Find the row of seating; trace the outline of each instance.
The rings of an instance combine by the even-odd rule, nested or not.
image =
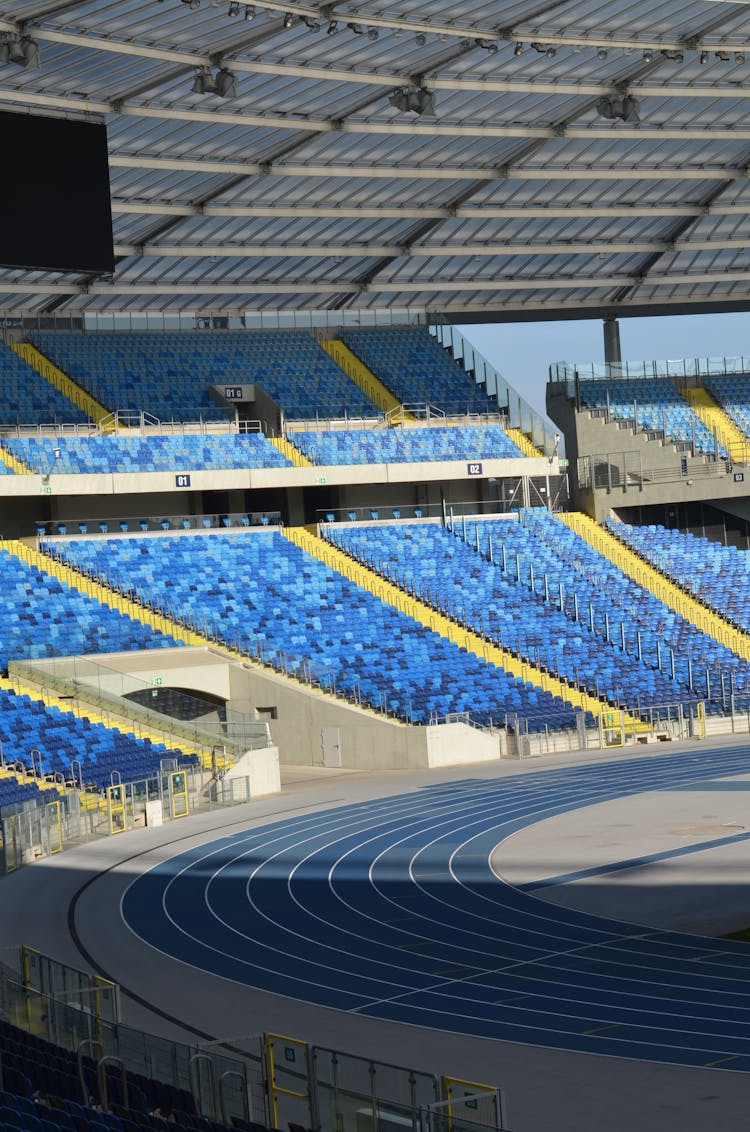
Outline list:
[[[54,545],[67,561],[147,597],[169,613],[187,618],[223,640],[336,691],[421,724],[450,713],[469,712],[479,722],[499,721],[509,712],[539,719],[539,726],[571,726],[574,715],[559,698],[519,680],[425,628],[329,568],[276,533],[230,536],[219,534],[153,539],[68,540]],[[195,561],[201,562],[200,577],[195,574]]]
[[[293,464],[260,432],[243,434],[130,436],[122,434],[102,437],[10,438],[3,441],[3,447],[13,456],[21,460],[34,472],[43,474],[124,473],[191,470],[289,467]]]
[[[345,465],[442,461],[447,460],[483,460],[521,457],[523,453],[502,426],[498,425],[451,427],[423,427],[417,428],[310,431],[290,431],[289,438],[313,463],[321,465]]]

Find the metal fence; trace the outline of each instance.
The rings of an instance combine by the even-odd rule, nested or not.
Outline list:
[[[250,778],[245,776],[222,778],[196,767],[178,768],[169,764],[151,777],[124,783],[115,783],[102,793],[66,793],[49,802],[44,802],[44,793],[36,800],[4,808],[0,817],[0,875],[8,874],[23,866],[71,847],[146,826],[157,826],[195,813],[236,806],[251,802]]]

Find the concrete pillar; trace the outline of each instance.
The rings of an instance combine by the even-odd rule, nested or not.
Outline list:
[[[603,324],[604,344],[604,357],[605,363],[612,363],[619,364],[621,361],[621,348],[620,341],[619,324],[615,316],[607,316],[604,320]]]

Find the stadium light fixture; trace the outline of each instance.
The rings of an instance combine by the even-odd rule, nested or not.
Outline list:
[[[244,18],[246,21],[250,21],[255,18],[256,12],[255,6],[251,4],[246,4],[244,11]]]
[[[237,17],[240,13],[240,4],[239,0],[231,0],[229,6],[228,13],[229,17]]]
[[[422,33],[417,33],[415,36],[415,44],[420,47],[425,45],[426,41],[426,36]]]
[[[608,120],[619,120],[631,124],[640,124],[639,105],[636,99],[629,95],[607,96],[600,98],[596,105],[597,113],[602,117]]]
[[[292,27],[294,21],[294,17],[292,13],[286,12],[283,18],[283,28],[288,29]]]
[[[514,56],[519,57],[524,54],[524,46],[522,42],[517,42],[514,47]]]
[[[219,96],[225,98],[235,98],[237,95],[237,88],[236,75],[229,68],[223,67],[217,71],[214,82],[215,93]]]
[[[728,62],[730,57],[729,52],[725,50],[717,50],[715,53],[716,58],[724,62]]]
[[[603,47],[599,47],[597,50],[597,58],[600,60],[605,60],[608,56],[608,52],[607,48]]]
[[[705,50],[701,50],[699,58],[699,62],[704,65],[709,62],[709,52]]]
[[[653,53],[650,49],[646,49],[643,53],[643,60],[645,63],[649,63],[653,62]]]
[[[378,40],[379,36],[379,29],[373,26],[368,29],[367,34],[368,38],[373,41]]]
[[[406,112],[410,112],[420,115],[435,116],[435,100],[433,92],[423,87],[409,86],[404,86],[393,91],[388,97],[389,103],[397,109]]]
[[[319,21],[313,18],[308,16],[302,17],[302,21],[308,29],[316,32],[321,30],[321,25]]]
[[[335,34],[338,29],[338,22],[334,19],[329,22],[327,30],[327,34],[331,35]]]
[[[192,93],[199,94],[216,93],[216,85],[209,66],[203,66],[196,69],[191,90]]]
[[[347,26],[354,34],[359,35],[363,35],[364,31],[363,26],[356,22],[348,22]]]

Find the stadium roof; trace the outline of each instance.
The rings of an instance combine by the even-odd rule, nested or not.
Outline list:
[[[0,61],[0,107],[94,117],[108,124],[117,270],[113,280],[0,269],[0,310],[10,313],[125,311],[417,310],[462,320],[750,308],[750,6],[715,0],[521,0],[504,4],[477,0],[368,0],[247,4],[220,0],[3,0],[0,28],[6,40],[25,35],[39,44],[40,67]],[[227,97],[192,90],[223,67],[236,77],[236,95]],[[410,98],[423,113],[397,107]]]

